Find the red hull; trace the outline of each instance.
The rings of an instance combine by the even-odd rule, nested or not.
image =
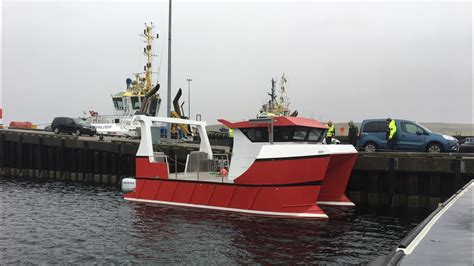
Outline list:
[[[214,209],[269,216],[277,216],[307,218],[327,218],[327,215],[315,204],[319,194],[320,186],[319,182],[311,183],[306,183],[291,185],[243,185],[166,179],[137,179],[137,185],[135,191],[125,195],[126,200],[147,202],[170,205]]]
[[[352,168],[356,158],[355,154],[340,154],[342,155],[316,156],[305,158],[285,158],[274,160],[256,160],[251,167],[232,183],[209,182],[169,179],[167,164],[163,162],[151,163],[147,157],[136,157],[137,173],[137,181],[135,191],[125,195],[126,200],[156,203],[161,204],[232,211],[259,215],[310,218],[328,218],[317,204],[354,205],[345,195],[345,191]]]
[[[339,205],[354,206],[354,203],[345,195],[345,191],[348,183],[353,166],[357,157],[356,154],[334,154],[330,156],[330,160],[318,199],[318,204]]]
[[[242,175],[235,179],[235,183],[240,184],[258,184],[273,185],[280,184],[303,183],[308,182],[321,181],[324,179],[330,160],[330,156],[326,155],[322,156],[317,156],[270,159],[257,159]]]

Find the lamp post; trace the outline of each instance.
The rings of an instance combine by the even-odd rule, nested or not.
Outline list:
[[[187,79],[188,83],[188,107],[189,119],[191,119],[191,115],[190,102],[190,82],[193,80],[189,78]]]
[[[169,6],[168,37],[168,77],[167,84],[168,82],[167,95],[167,112],[166,116],[168,117],[172,117],[171,114],[171,28],[172,16],[171,18],[172,12],[172,0],[169,0]],[[167,139],[171,141],[171,124],[167,123]]]

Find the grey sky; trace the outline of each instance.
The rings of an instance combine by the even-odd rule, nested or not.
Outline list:
[[[187,102],[187,78],[192,78],[192,114],[200,113],[207,122],[214,124],[217,118],[236,120],[252,118],[267,99],[266,94],[270,87],[270,80],[286,73],[288,77],[288,96],[291,102],[290,108],[299,110],[300,115],[324,120],[343,121],[389,116],[420,121],[471,123],[473,119],[472,66],[472,8],[470,2],[398,2],[305,2],[301,3],[279,2],[182,2],[174,0],[173,5],[173,29],[172,98],[181,86],[184,91],[183,99]],[[138,34],[143,31],[144,22],[154,21],[161,38],[156,53],[160,55],[167,38],[168,2],[114,2],[19,2],[5,1],[2,12],[2,102],[6,122],[13,120],[47,124],[57,115],[80,116],[83,111],[94,110],[102,114],[112,113],[111,94],[124,90],[126,78],[143,69],[144,58]],[[165,47],[160,75],[162,106],[160,113],[165,116],[167,52]]]

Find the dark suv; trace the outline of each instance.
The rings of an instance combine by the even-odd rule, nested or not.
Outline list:
[[[95,127],[87,125],[83,120],[77,118],[61,117],[56,117],[53,121],[51,126],[51,130],[55,133],[57,134],[62,133],[73,133],[79,136],[82,134],[87,134],[91,136],[95,135],[97,131],[96,131]]]

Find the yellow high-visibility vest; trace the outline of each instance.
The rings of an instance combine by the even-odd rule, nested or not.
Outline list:
[[[330,125],[327,125],[329,128],[327,132],[326,137],[331,137],[335,136],[335,129],[334,125],[328,126]]]
[[[229,137],[232,138],[233,138],[233,129],[231,128],[229,128]]]
[[[397,126],[396,125],[395,120],[392,119],[389,123],[389,140],[393,139],[393,137],[395,134],[397,130]]]

